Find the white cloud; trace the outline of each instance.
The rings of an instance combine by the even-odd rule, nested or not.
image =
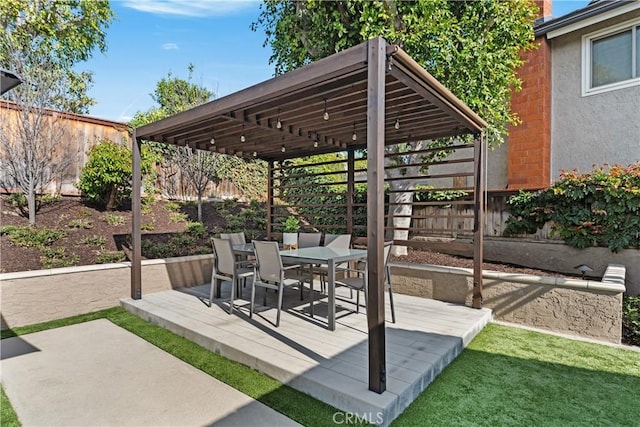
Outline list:
[[[175,43],[166,43],[162,45],[162,49],[165,50],[179,50],[179,48],[177,44]]]
[[[143,12],[164,15],[175,15],[197,17],[221,16],[230,15],[249,8],[256,8],[257,1],[239,0],[124,0],[123,6]]]

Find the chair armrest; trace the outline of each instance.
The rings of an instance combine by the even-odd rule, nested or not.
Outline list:
[[[240,267],[243,266],[253,267],[255,263],[255,261],[239,261],[235,262],[235,265]]]
[[[297,268],[301,268],[302,267],[298,264],[294,264],[296,265],[291,265],[283,267],[283,270],[289,270]]]

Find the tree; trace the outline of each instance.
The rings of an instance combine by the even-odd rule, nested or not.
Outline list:
[[[179,168],[181,175],[187,178],[190,185],[196,193],[198,205],[198,221],[202,222],[202,198],[210,182],[216,182],[236,176],[242,180],[247,181],[247,173],[252,171],[249,163],[237,158],[207,151],[158,143],[146,142],[151,148],[162,155],[164,160],[162,169],[165,173],[165,181],[170,176],[177,176],[174,166]],[[213,98],[213,93],[201,86],[192,83],[192,77],[194,68],[191,63],[188,68],[189,72],[188,81],[172,76],[171,72],[157,83],[155,91],[151,96],[159,105],[145,112],[137,112],[129,125],[134,128],[180,112],[204,103]],[[235,175],[241,170],[240,176]]]
[[[10,99],[20,103],[25,91],[40,89],[40,83],[32,78],[31,69],[40,68],[45,64],[50,74],[62,77],[66,85],[66,93],[48,99],[46,107],[79,114],[88,113],[88,107],[96,102],[86,94],[92,83],[92,73],[87,71],[80,72],[74,71],[74,66],[89,59],[96,48],[103,54],[106,50],[106,30],[114,16],[108,1],[100,0],[3,0],[0,4],[0,62],[23,77],[26,83],[22,85],[21,90],[12,91]]]
[[[509,109],[511,91],[520,89],[521,82],[516,75],[517,68],[522,65],[521,52],[533,48],[533,22],[537,15],[537,8],[532,1],[508,2],[498,0],[476,1],[452,1],[440,0],[418,1],[370,1],[347,0],[332,2],[266,0],[261,7],[262,11],[253,29],[264,28],[266,35],[265,45],[270,45],[273,53],[270,61],[275,64],[277,74],[291,70],[377,36],[400,46],[429,72],[488,122],[487,137],[491,147],[499,146],[507,132],[507,124],[518,124],[518,119]],[[390,213],[404,215],[392,219],[396,227],[408,227],[412,206],[399,204],[413,199],[413,184],[408,180],[390,181],[391,190],[408,190],[391,194]],[[411,151],[436,144],[445,148],[450,141],[414,141],[405,147],[395,146],[388,149]],[[416,173],[418,168],[399,168],[393,172],[408,178]],[[393,159],[406,165],[415,159],[410,154]],[[394,239],[407,240],[408,231],[395,231]],[[433,158],[423,158],[423,172]],[[395,254],[406,253],[406,249],[394,247]]]
[[[0,63],[22,77],[25,83],[4,95],[15,103],[17,112],[13,120],[3,120],[0,136],[2,151],[0,158],[1,185],[7,188],[17,188],[27,196],[30,226],[36,224],[36,196],[56,177],[64,173],[76,153],[70,153],[65,141],[70,135],[57,110],[66,112],[85,113],[94,102],[86,93],[91,83],[91,72],[74,72],[74,66],[90,57],[94,49],[106,50],[105,31],[113,16],[107,1],[6,0],[0,3]]]
[[[78,187],[86,198],[108,210],[112,210],[125,199],[130,198],[132,173],[132,151],[127,147],[108,140],[102,140],[90,149],[88,160],[81,173],[79,180]],[[141,164],[142,173],[149,173],[154,160],[152,153],[147,149],[142,149]]]

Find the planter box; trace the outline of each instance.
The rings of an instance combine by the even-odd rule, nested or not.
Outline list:
[[[616,274],[610,283],[602,282],[484,271],[484,307],[492,309],[494,319],[564,333],[615,343],[621,343],[622,317],[622,297],[625,290],[624,281],[624,268],[620,267],[621,273]],[[473,282],[472,269],[424,265],[393,263],[391,267],[394,292],[429,298],[471,306]]]
[[[107,308],[118,306],[121,298],[130,297],[130,282],[131,274],[130,263],[123,263],[73,267],[0,274],[2,329],[33,324],[96,311]],[[142,261],[142,295],[151,293],[210,282],[212,267],[212,255],[194,256]]]

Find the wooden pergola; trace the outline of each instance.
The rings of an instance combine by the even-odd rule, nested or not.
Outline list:
[[[267,217],[270,231],[273,198],[272,173],[274,162],[282,160],[335,152],[349,152],[366,149],[368,273],[369,389],[381,394],[386,388],[386,362],[385,345],[383,244],[384,240],[384,161],[386,145],[467,134],[476,135],[473,146],[473,199],[475,216],[473,231],[474,273],[473,306],[479,308],[482,303],[482,218],[483,212],[482,164],[483,140],[480,133],[487,126],[484,121],[397,46],[388,44],[383,38],[375,38],[364,43],[246,89],[134,130],[133,159],[133,205],[131,298],[141,299],[141,190],[140,147],[143,140],[179,145],[248,158],[258,158],[269,162],[270,172]],[[349,181],[353,182],[353,166],[349,166]]]

